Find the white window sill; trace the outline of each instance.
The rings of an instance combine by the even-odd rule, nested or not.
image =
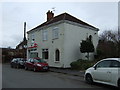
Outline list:
[[[51,40],[55,40],[60,38],[54,38]]]
[[[47,62],[48,62],[48,59],[42,59]]]
[[[49,41],[47,40],[41,40],[44,42],[45,41]]]
[[[60,63],[60,61],[53,61],[56,63]]]

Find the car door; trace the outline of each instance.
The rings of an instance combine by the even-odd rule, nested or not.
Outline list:
[[[118,79],[119,77],[120,79],[120,70],[119,72],[120,68],[120,62],[116,60],[112,60],[111,64],[110,68],[111,66],[111,73],[112,71],[111,76],[112,74],[111,80],[112,78],[111,83],[114,84],[118,84],[116,83]]]
[[[105,60],[100,62],[95,66],[95,69],[93,71],[93,79],[97,81],[108,82],[112,81],[111,80],[111,71],[110,67],[111,61],[109,60]]]
[[[14,66],[17,67],[18,59],[17,57],[14,62]]]
[[[27,63],[26,61],[26,67],[30,69],[31,65],[31,59],[28,59]]]
[[[15,66],[16,60],[16,59],[13,59],[11,63],[13,67],[17,67]]]
[[[34,67],[34,61],[35,60],[31,59],[29,65],[30,69],[33,69]]]

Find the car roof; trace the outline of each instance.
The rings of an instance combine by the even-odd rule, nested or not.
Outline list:
[[[100,62],[106,60],[115,60],[116,62],[116,60],[120,62],[120,58],[104,58],[106,59],[102,59],[95,64],[94,63],[93,67]]]
[[[101,60],[115,60],[120,61],[120,58],[108,58],[104,59]]]
[[[36,57],[34,58],[28,58],[31,59],[41,59],[43,58]]]

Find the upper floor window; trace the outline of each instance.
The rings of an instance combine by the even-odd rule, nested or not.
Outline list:
[[[43,30],[42,33],[42,39],[45,40],[43,41],[48,40],[48,34],[47,30]]]
[[[92,42],[92,35],[89,35],[89,41]]]
[[[57,27],[53,28],[52,33],[53,39],[55,39],[59,38],[59,29],[60,28]]]
[[[34,42],[35,38],[35,35],[33,34],[32,33],[31,38]]]

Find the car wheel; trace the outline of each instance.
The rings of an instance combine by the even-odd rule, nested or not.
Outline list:
[[[13,68],[12,64],[11,67],[12,68]]]
[[[36,72],[37,71],[35,67],[34,67],[33,71]]]
[[[93,80],[91,75],[89,74],[87,74],[85,78],[86,82],[90,84],[93,84]]]
[[[118,81],[118,88],[120,88],[120,78]]]
[[[17,65],[17,69],[19,69],[19,65]]]
[[[28,69],[25,65],[25,70],[29,70]]]

